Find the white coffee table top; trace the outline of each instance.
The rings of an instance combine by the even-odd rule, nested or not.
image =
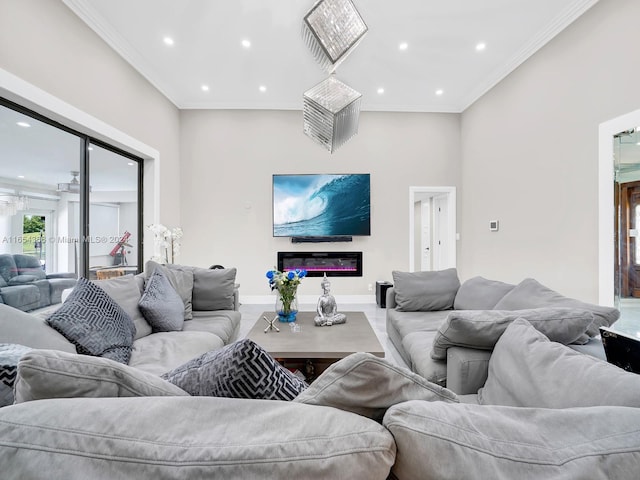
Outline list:
[[[277,321],[273,322],[281,332],[271,331],[264,333],[267,322],[262,319],[263,315],[270,319],[275,316],[275,312],[263,312],[246,337],[259,345],[275,358],[324,358],[339,359],[358,352],[367,352],[379,357],[385,357],[384,350],[364,313],[360,312],[344,312],[347,316],[347,323],[321,327],[315,326],[314,321],[315,312],[298,312],[296,324],[301,328],[299,332],[294,333],[289,324]]]

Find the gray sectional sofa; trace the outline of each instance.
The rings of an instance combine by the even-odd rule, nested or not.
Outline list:
[[[457,321],[465,321],[477,317],[493,323],[500,317],[503,325],[518,317],[525,316],[530,322],[546,315],[565,316],[583,313],[592,321],[573,322],[574,338],[560,339],[571,348],[604,359],[604,351],[599,337],[599,327],[612,325],[620,317],[617,309],[587,303],[561,295],[531,278],[527,278],[515,285],[476,276],[460,284],[456,268],[440,271],[414,273],[393,271],[394,287],[387,290],[386,305],[386,327],[389,338],[409,367],[414,371],[430,381],[447,387],[460,394],[475,393],[485,382],[493,343],[477,346],[472,339],[448,344],[439,354],[434,354],[434,340],[445,341],[451,333],[447,319],[451,316]]]
[[[70,345],[33,316],[19,312],[9,323],[0,315],[0,341],[23,342],[36,349],[21,362],[26,378],[19,379],[21,403],[0,408],[0,461],[3,479],[46,478],[58,479],[113,478],[158,479],[226,478],[241,479],[398,479],[453,480],[470,479],[527,480],[544,479],[636,480],[640,465],[640,377],[549,339],[546,334],[559,340],[578,339],[593,327],[595,315],[584,308],[551,306],[516,311],[494,310],[490,319],[474,310],[464,310],[458,320],[448,316],[442,321],[447,325],[428,347],[438,356],[473,343],[477,351],[487,353],[486,380],[479,391],[461,396],[412,372],[366,353],[354,354],[332,365],[292,401],[263,400],[190,396],[172,383],[166,382],[142,362],[134,367],[99,358],[60,352]],[[491,293],[508,287],[477,278],[469,285],[455,288],[460,302],[490,300]],[[69,388],[75,398],[48,398],[26,401],[36,380],[51,383],[51,391]],[[439,281],[439,293],[428,300],[430,308],[440,307],[435,296],[450,295]],[[480,285],[489,282],[493,286],[477,297]],[[408,312],[408,318],[416,323],[419,312]],[[451,273],[440,276],[439,280],[452,280]],[[404,293],[402,281],[395,285]],[[18,329],[21,319],[27,328]]]
[[[63,291],[74,286],[76,282],[76,275],[72,273],[57,273],[47,274],[43,271],[37,258],[31,255],[17,254],[0,254],[0,302],[23,311],[28,311],[60,303]]]

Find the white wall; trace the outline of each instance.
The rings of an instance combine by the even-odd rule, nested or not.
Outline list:
[[[218,264],[237,267],[242,296],[269,295],[265,272],[276,265],[277,251],[363,251],[363,277],[331,278],[334,295],[375,295],[366,288],[380,279],[391,280],[391,270],[407,270],[409,263],[409,186],[459,186],[460,172],[459,114],[437,114],[361,113],[359,133],[332,155],[302,133],[302,112],[280,111],[223,111],[195,110],[181,112],[182,203],[183,251],[179,262],[203,266]],[[272,177],[273,173],[371,173],[371,237],[356,237],[352,243],[293,244],[287,239],[272,237]],[[301,295],[321,295],[320,278],[310,278],[304,281],[299,291]]]
[[[146,224],[159,220],[166,223],[180,223],[179,114],[177,108],[161,94],[106,44],[69,9],[61,1],[41,0],[0,0],[0,68],[60,99],[160,152],[159,183],[153,184],[159,165],[145,162],[145,205],[150,206],[156,197],[160,203],[146,213]],[[154,212],[161,212],[159,219],[152,219]],[[3,86],[0,81],[0,93]]]
[[[590,10],[462,114],[462,210],[459,267],[463,278],[478,275],[515,283],[526,277],[533,277],[566,295],[598,302],[598,126],[602,122],[640,107],[640,67],[635,50],[640,41],[640,3],[636,0],[602,0]],[[488,230],[491,219],[500,220],[500,231],[493,233]]]

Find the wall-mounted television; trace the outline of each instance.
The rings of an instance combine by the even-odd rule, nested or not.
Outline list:
[[[370,236],[370,174],[273,174],[273,237],[311,237]]]

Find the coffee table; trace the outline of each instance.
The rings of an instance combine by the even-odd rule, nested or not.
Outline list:
[[[249,332],[247,337],[259,345],[286,367],[292,369],[299,369],[312,379],[331,364],[353,353],[360,352],[367,352],[379,357],[385,357],[384,350],[364,313],[360,312],[344,312],[347,317],[346,323],[322,327],[315,326],[314,319],[316,312],[298,312],[296,323],[299,327],[300,332],[294,332],[290,324],[277,321],[273,324],[279,328],[279,332],[273,331],[263,332],[268,325],[263,319],[263,315],[271,320],[275,315],[273,311],[261,314],[256,323]]]

